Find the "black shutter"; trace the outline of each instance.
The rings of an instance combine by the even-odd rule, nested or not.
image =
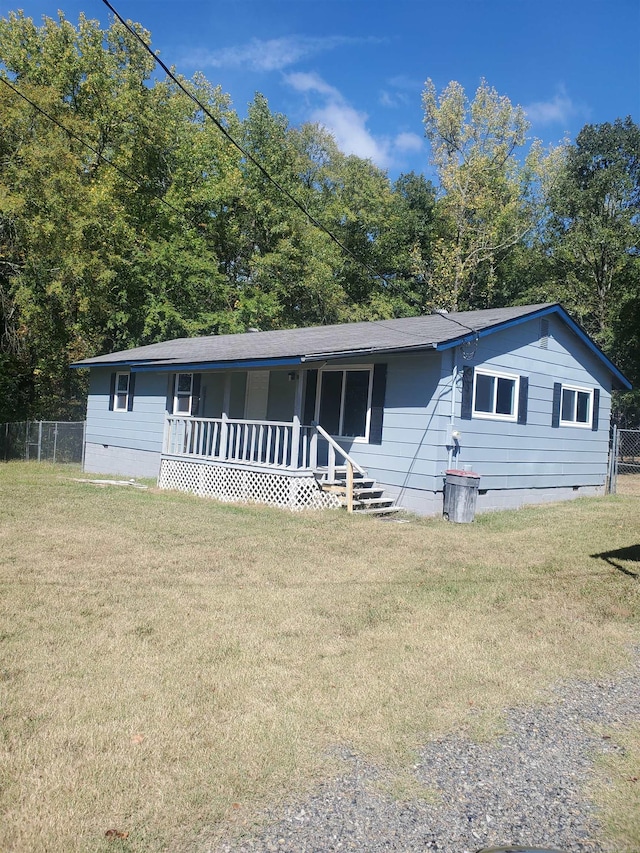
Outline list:
[[[518,424],[526,425],[527,421],[528,407],[528,376],[520,376],[518,408],[518,415],[517,420]]]
[[[192,381],[191,413],[191,416],[197,416],[200,402],[201,384],[201,374],[197,373],[193,374]]]
[[[473,391],[474,369],[466,365],[463,370],[462,389],[461,412],[461,419],[468,420],[472,419],[473,401]]]
[[[177,374],[169,374],[168,379],[167,395],[166,404],[166,410],[167,414],[171,415],[173,414],[174,396],[174,388]]]
[[[127,410],[132,412],[134,402],[135,382],[136,376],[133,372],[129,374],[128,395]]]
[[[600,388],[594,388],[593,399],[593,407],[592,426],[592,430],[597,431],[599,427],[599,414],[600,392]]]
[[[552,417],[552,428],[558,428],[560,424],[560,415],[561,405],[562,387],[561,383],[554,383],[553,390]]]
[[[318,371],[315,369],[306,371],[306,379],[305,394],[303,408],[303,425],[309,425],[315,420],[315,413]]]
[[[382,444],[382,435],[386,384],[387,364],[375,364],[373,371],[373,380],[369,436],[369,443],[374,444]]]
[[[110,378],[110,383],[109,400],[108,407],[110,411],[114,411],[114,407],[116,384],[116,372],[112,372]]]

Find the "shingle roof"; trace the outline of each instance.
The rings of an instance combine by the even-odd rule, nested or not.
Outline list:
[[[429,348],[547,308],[550,304],[442,314],[437,313],[417,317],[249,333],[177,339],[77,361],[74,366],[86,366],[122,363],[173,364],[297,357],[309,360],[315,357],[338,357],[343,354],[381,352],[397,350]]]
[[[85,359],[74,363],[73,367],[128,366],[135,370],[206,366],[210,367],[241,364],[254,365],[258,362],[267,367],[270,361],[297,363],[416,350],[443,349],[461,342],[490,334],[500,329],[541,316],[556,312],[606,364],[623,387],[630,387],[629,383],[579,326],[575,323],[557,302],[464,312],[438,313],[415,317],[271,331],[177,339]]]

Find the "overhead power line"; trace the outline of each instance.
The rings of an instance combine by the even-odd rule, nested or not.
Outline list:
[[[128,173],[115,163],[107,158],[88,141],[64,125],[53,116],[37,104],[17,88],[9,81],[5,77],[0,75],[0,80],[18,96],[26,102],[39,113],[56,125],[70,137],[75,139],[91,151],[103,162],[117,171],[130,182],[136,185],[140,188],[148,192],[150,188]],[[184,218],[184,212],[180,210],[165,199],[158,193],[151,190],[152,194],[163,204]]]
[[[122,17],[108,0],[102,1],[126,29],[137,40],[181,91],[209,118],[228,141],[250,162],[254,165],[267,180],[297,208],[298,208],[313,225],[329,237],[344,253],[348,255],[372,276],[385,282],[389,287],[392,283],[382,274],[373,268],[353,252],[333,233],[308,211],[306,207],[266,170],[264,166],[232,136],[224,126],[198,98],[186,88],[170,69],[141,37],[137,31]],[[147,192],[150,188],[105,156],[88,141],[64,125],[17,88],[1,74],[0,79],[6,86],[38,112],[57,126],[70,137],[79,142],[92,152],[103,162],[117,171],[127,180]],[[151,189],[151,194],[163,204],[186,220],[184,212],[170,203],[161,195]],[[456,325],[476,334],[477,330],[449,316],[444,311],[441,315]]]
[[[333,233],[308,211],[306,207],[277,180],[268,171],[258,160],[235,139],[227,129],[211,112],[176,76],[144,40],[140,35],[118,12],[109,0],[101,0],[104,4],[127,30],[142,46],[175,84],[214,124],[223,135],[248,161],[252,163],[269,182],[297,208],[301,211],[313,225],[325,234],[346,254],[352,258],[375,279],[381,279],[388,287],[393,287],[393,283],[359,257],[350,249]],[[476,334],[477,330],[443,313],[444,317],[456,325]]]
[[[135,39],[139,42],[166,74],[175,84],[215,125],[223,135],[248,161],[252,163],[269,182],[297,208],[301,211],[312,224],[326,235],[346,254],[352,258],[371,275],[375,278],[382,279],[387,285],[391,284],[385,276],[376,270],[359,257],[322,223],[291,193],[276,179],[267,170],[247,149],[236,140],[228,130],[211,112],[181,81],[150,47],[133,27],[118,12],[108,0],[103,0],[104,4]]]

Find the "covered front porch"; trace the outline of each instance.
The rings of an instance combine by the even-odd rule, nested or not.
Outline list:
[[[363,468],[319,425],[302,425],[297,419],[292,422],[275,422],[241,419],[167,416],[159,482],[160,488],[170,488],[216,498],[223,501],[265,503],[294,510],[336,508],[345,505],[351,512],[358,504],[357,485],[372,487]],[[326,464],[319,464],[319,446],[320,456]]]
[[[356,366],[291,371],[283,369],[190,373],[178,372],[171,376],[158,485],[235,502],[259,502],[295,509],[344,506],[374,511],[391,505],[352,454],[358,443],[367,441],[372,427],[371,410],[374,366]]]
[[[233,419],[223,415],[219,418],[203,418],[171,415],[166,417],[163,456],[220,462],[293,472],[314,472],[318,470],[318,444],[321,434],[316,425],[302,425],[297,417],[292,422],[242,419]],[[325,469],[330,461],[335,468],[336,441],[329,444],[326,436],[323,440],[323,461]]]

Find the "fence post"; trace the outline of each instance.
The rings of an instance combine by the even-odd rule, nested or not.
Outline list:
[[[30,427],[30,423],[27,419],[26,423],[25,438],[25,461],[29,461],[29,439]]]
[[[53,456],[53,462],[55,465],[56,459],[57,442],[58,432],[58,422],[56,421],[54,425],[54,433]]]
[[[38,446],[37,461],[40,462],[41,460],[42,436],[42,430],[43,424],[42,420],[39,421],[38,438]]]
[[[614,425],[614,440],[613,477],[614,495],[617,491],[617,481],[619,461],[621,438],[617,425]]]
[[[607,464],[606,484],[606,488],[605,490],[606,494],[615,494],[615,485],[613,480],[614,468],[614,459],[616,452],[616,426],[614,423],[612,427]]]

